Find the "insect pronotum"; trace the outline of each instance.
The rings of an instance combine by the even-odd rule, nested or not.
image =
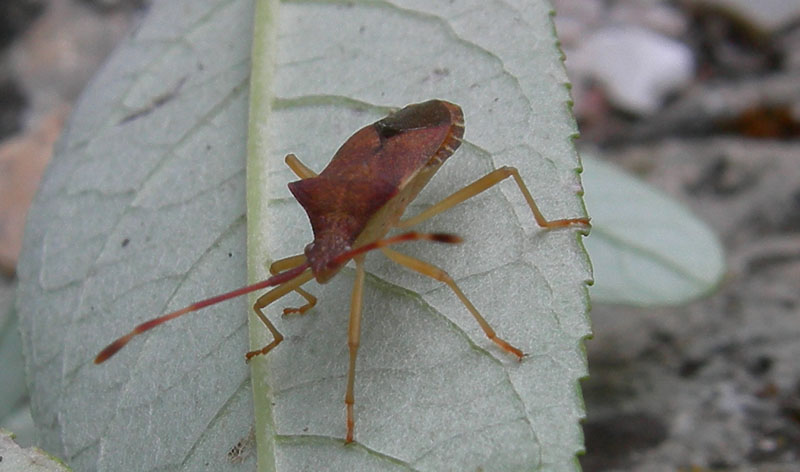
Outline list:
[[[589,226],[589,218],[547,220],[539,210],[517,170],[512,167],[502,167],[466,186],[412,218],[400,220],[405,210],[444,162],[461,144],[464,131],[463,113],[459,106],[439,99],[410,105],[358,131],[344,143],[324,170],[318,174],[302,164],[293,153],[286,156],[285,163],[301,179],[287,184],[290,191],[307,212],[315,239],[305,247],[304,253],[275,261],[270,268],[272,278],[207,299],[143,323],[110,344],[97,355],[94,362],[99,364],[111,357],[134,337],[167,321],[225,300],[268,287],[276,287],[257,299],[253,311],[273,336],[273,341],[262,348],[246,353],[246,360],[268,353],[284,339],[263,312],[264,308],[293,290],[308,302],[301,307],[284,309],[284,313],[304,313],[316,305],[316,298],[300,287],[313,278],[320,283],[328,282],[350,259],[355,261],[356,275],[352,294],[348,335],[349,357],[348,378],[345,397],[346,413],[346,443],[354,440],[354,387],[356,358],[359,345],[365,253],[378,249],[391,260],[411,270],[445,283],[473,316],[488,338],[505,351],[521,360],[522,351],[500,338],[445,271],[431,264],[388,248],[395,243],[417,240],[426,240],[444,243],[458,243],[461,239],[451,234],[409,232],[386,238],[386,234],[394,228],[408,228],[432,217],[486,190],[509,177],[513,178],[528,204],[538,225],[544,228],[557,228],[575,225]]]

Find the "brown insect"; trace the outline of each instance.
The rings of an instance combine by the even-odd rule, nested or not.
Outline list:
[[[344,143],[327,166],[319,175],[304,165],[292,153],[286,156],[285,163],[301,180],[288,184],[289,189],[307,213],[314,233],[314,241],[306,246],[304,253],[276,261],[270,266],[271,278],[194,304],[143,323],[102,350],[94,360],[98,365],[111,357],[135,336],[176,317],[231,298],[268,287],[276,286],[257,300],[253,308],[256,314],[273,336],[273,341],[262,348],[245,354],[248,361],[254,356],[266,354],[284,339],[263,312],[264,307],[294,290],[308,302],[302,307],[284,309],[284,313],[304,313],[316,304],[316,298],[299,287],[314,278],[320,283],[328,282],[350,259],[355,261],[356,273],[351,302],[348,336],[349,356],[348,380],[345,398],[346,410],[346,443],[354,439],[354,383],[356,358],[359,345],[365,253],[379,249],[391,260],[409,269],[447,284],[476,320],[488,338],[521,361],[523,352],[500,338],[445,271],[431,264],[388,248],[392,244],[415,240],[427,240],[446,243],[460,243],[460,238],[451,234],[410,232],[386,238],[386,234],[393,228],[407,228],[430,218],[482,192],[509,177],[513,177],[529,206],[537,223],[544,228],[566,227],[575,224],[589,226],[589,218],[548,220],[542,215],[516,169],[512,167],[502,167],[477,180],[412,218],[400,220],[405,210],[444,162],[461,144],[464,131],[463,115],[460,106],[439,99],[410,105],[360,130]]]

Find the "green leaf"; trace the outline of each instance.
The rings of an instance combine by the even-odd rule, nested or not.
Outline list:
[[[253,391],[243,355],[246,350],[248,300],[232,300],[164,325],[136,339],[100,367],[90,362],[101,348],[142,321],[245,283],[245,274],[264,278],[269,261],[301,252],[311,236],[306,216],[285,188],[294,177],[281,161],[291,151],[319,171],[351,133],[385,115],[390,108],[439,97],[460,104],[466,113],[466,141],[409,210],[413,214],[497,167],[516,165],[547,217],[558,218],[583,215],[566,81],[547,6],[538,3],[434,2],[258,2],[242,0],[172,0],[157,2],[143,25],[123,44],[80,101],[33,208],[20,267],[19,308],[34,415],[44,447],[64,457],[77,470],[247,470],[257,458],[259,470],[309,470],[574,469],[582,441],[578,420],[584,415],[577,379],[587,374],[581,340],[589,334],[585,282],[591,275],[575,229],[541,231],[513,182],[506,182],[424,223],[418,229],[457,233],[467,242],[455,247],[416,242],[397,249],[445,268],[500,335],[529,354],[520,364],[494,347],[449,289],[370,254],[356,388],[356,445],[344,446],[344,395],[347,364],[347,319],[353,272],[347,268],[327,285],[308,284],[320,304],[304,316],[280,319],[280,308],[298,303],[292,295],[267,311],[287,339],[265,358],[253,362]],[[245,234],[245,154],[252,17],[258,25],[255,32]],[[227,455],[240,443],[248,444],[254,420],[258,454],[243,454],[244,468]],[[268,342],[264,327],[252,322],[253,346]],[[245,270],[245,238],[250,264]]]
[[[10,416],[16,414],[27,397],[27,391],[25,385],[25,378],[24,363],[22,355],[22,345],[19,330],[19,321],[14,308],[14,295],[13,288],[2,286],[0,290],[0,364],[2,368],[0,372],[0,426],[6,426]]]
[[[709,293],[720,283],[725,271],[724,252],[717,237],[708,226],[684,207],[646,184],[599,160],[584,156],[584,183],[587,206],[592,217],[593,232],[584,244],[592,257],[595,283],[590,292],[594,302],[621,303],[645,306],[679,304]]]
[[[91,361],[102,347],[144,320],[217,292],[243,285],[246,280],[245,167],[252,4],[247,1],[204,1],[154,2],[147,20],[119,47],[79,101],[30,212],[19,270],[18,307],[34,417],[42,447],[64,458],[76,470],[242,470],[228,460],[227,451],[248,435],[252,425],[252,399],[248,367],[242,361],[247,340],[246,299],[236,300],[167,324],[132,343],[100,367]]]
[[[0,423],[0,429],[4,428],[14,432],[15,438],[19,443],[24,445],[33,444],[35,439],[35,428],[31,417],[28,392],[25,380],[25,366],[22,351],[22,341],[19,329],[19,321],[14,305],[16,283],[0,285],[0,367]]]
[[[23,448],[14,442],[14,435],[5,429],[0,428],[0,457],[2,464],[3,470],[18,472],[68,472],[72,471],[58,459],[35,447]]]

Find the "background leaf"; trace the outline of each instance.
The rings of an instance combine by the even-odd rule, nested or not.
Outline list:
[[[75,470],[234,469],[226,454],[252,428],[252,404],[248,369],[241,359],[246,342],[246,299],[208,309],[203,315],[175,321],[134,342],[105,365],[96,366],[91,361],[101,347],[142,321],[162,312],[245,282],[245,155],[252,4],[247,1],[199,1],[155,2],[147,19],[113,55],[78,103],[30,213],[23,253],[19,265],[19,312],[34,416],[43,448],[65,459]]]
[[[21,353],[21,340],[19,334],[19,325],[18,318],[13,308],[13,294],[9,292],[8,297],[4,290],[0,295],[0,344],[0,358],[3,362],[0,372],[0,420],[4,420],[7,416],[13,412],[26,397],[26,392],[24,382],[24,363]]]
[[[227,453],[251,434],[253,408],[248,371],[243,361],[247,300],[236,300],[171,323],[132,343],[107,363],[97,367],[90,362],[105,344],[151,316],[245,283],[244,159],[253,3],[243,0],[156,1],[146,21],[118,50],[79,103],[32,210],[21,263],[19,307],[34,416],[45,448],[65,458],[77,470],[242,470]],[[370,257],[356,395],[357,446],[343,448],[347,310],[352,273],[349,269],[325,286],[311,286],[321,303],[306,316],[282,320],[272,312],[287,340],[254,368],[259,467],[266,471],[326,467],[342,470],[477,468],[501,470],[520,468],[572,469],[582,445],[578,419],[584,415],[576,381],[587,372],[581,341],[589,333],[585,287],[590,268],[574,230],[540,231],[513,184],[508,182],[420,226],[462,235],[467,243],[455,248],[416,243],[402,250],[446,268],[499,332],[530,355],[520,364],[495,349],[446,287]],[[410,210],[417,211],[496,167],[517,165],[547,216],[555,218],[582,215],[566,83],[546,4],[531,2],[480,2],[384,2],[348,4],[314,2],[259,3],[256,53],[252,146],[260,173],[248,173],[250,273],[265,272],[269,260],[297,253],[311,238],[306,218],[284,185],[294,178],[281,162],[285,153],[294,152],[318,171],[351,132],[385,115],[390,108],[435,97],[453,101],[465,108],[466,141]],[[252,469],[253,454],[243,464]]]
[[[592,217],[593,232],[584,244],[592,257],[595,281],[590,291],[594,302],[621,303],[645,306],[679,304],[708,293],[718,285],[725,272],[724,252],[718,238],[706,224],[698,219],[685,207],[637,179],[600,160],[584,156],[584,181],[587,205]]]
[[[6,429],[14,432],[16,442],[22,445],[32,444],[34,439],[34,427],[31,417],[28,402],[28,393],[25,383],[25,367],[22,352],[22,343],[19,328],[19,320],[14,307],[15,289],[16,283],[9,287],[0,288],[0,364],[2,368],[0,372],[0,429]]]
[[[35,447],[27,448],[23,448],[15,443],[13,434],[4,429],[0,428],[0,457],[2,461],[3,470],[7,470],[17,472],[69,472],[71,469],[63,464],[58,459]]]

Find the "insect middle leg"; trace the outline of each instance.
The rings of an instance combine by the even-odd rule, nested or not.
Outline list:
[[[356,268],[356,274],[351,299],[351,306],[348,335],[349,361],[347,387],[345,398],[346,410],[346,425],[347,429],[346,438],[346,443],[352,442],[354,438],[354,415],[353,411],[354,403],[354,393],[355,371],[357,353],[360,343],[360,329],[363,295],[363,288],[365,276],[364,261],[364,255],[355,258]]]
[[[307,259],[305,255],[301,254],[300,255],[292,256],[282,259],[276,261],[271,264],[269,270],[272,275],[275,275],[281,272],[298,266],[306,262]],[[317,302],[317,298],[300,287],[294,290],[308,302],[306,304],[296,308],[283,308],[283,315],[287,315],[293,313],[303,314],[307,311],[315,306]]]
[[[382,248],[383,253],[391,260],[411,270],[445,283],[455,294],[476,320],[488,338],[505,351],[516,356],[520,361],[524,355],[522,351],[496,335],[494,330],[467,298],[454,281],[445,271],[438,267],[426,262],[398,252],[387,248]]]
[[[262,310],[274,301],[280,298],[299,287],[313,278],[313,274],[309,268],[296,277],[274,288],[265,294],[258,298],[253,307],[254,311],[261,321],[273,335],[273,341],[260,349],[246,353],[246,360],[249,361],[253,356],[266,354],[275,347],[283,340],[283,336],[274,326],[265,315]]]
[[[570,226],[574,224],[589,225],[589,218],[575,218],[548,220],[542,214],[516,168],[505,166],[492,172],[459,190],[414,217],[398,222],[396,226],[400,228],[408,228],[451,208],[456,205],[468,199],[481,193],[509,177],[513,177],[529,206],[538,225],[544,228],[554,228]]]

